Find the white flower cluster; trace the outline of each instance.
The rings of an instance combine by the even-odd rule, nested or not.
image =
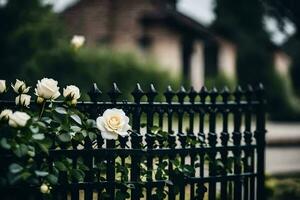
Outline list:
[[[61,95],[59,91],[58,83],[56,80],[49,78],[43,78],[37,82],[35,90],[35,94],[37,97],[37,102],[42,103],[49,99],[51,101],[57,99]],[[0,120],[8,121],[9,125],[16,128],[19,127],[25,127],[30,117],[27,113],[17,111],[13,113],[13,110],[6,109],[1,112],[0,116]],[[16,81],[14,84],[10,84],[14,92],[18,94],[15,100],[16,105],[24,106],[25,107],[29,107],[31,100],[31,96],[27,94],[31,87],[27,87],[25,82],[18,79]],[[77,104],[77,102],[80,97],[80,92],[79,88],[73,85],[70,85],[63,89],[63,95],[66,101],[73,105]],[[0,80],[0,94],[1,94],[7,91],[6,80]]]
[[[8,124],[12,127],[16,128],[25,127],[27,123],[30,119],[31,118],[27,113],[18,111],[14,112],[13,111],[9,109],[4,109],[0,114],[0,120],[3,121],[8,121]]]

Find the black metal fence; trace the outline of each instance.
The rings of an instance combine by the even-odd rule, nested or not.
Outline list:
[[[182,86],[178,92],[174,92],[169,86],[164,93],[165,101],[159,103],[154,99],[158,94],[152,84],[146,93],[137,85],[132,94],[135,101],[131,102],[118,100],[121,94],[115,83],[113,88],[108,94],[111,100],[110,102],[98,101],[102,94],[95,84],[94,89],[90,92],[91,102],[83,102],[78,104],[79,108],[85,110],[95,119],[108,108],[122,108],[130,119],[134,132],[128,137],[120,138],[120,146],[116,149],[116,141],[102,139],[100,134],[94,142],[86,138],[84,146],[75,146],[71,149],[52,150],[50,164],[61,155],[72,159],[72,167],[77,168],[77,159],[83,159],[86,165],[91,169],[98,163],[105,165],[105,172],[94,170],[87,171],[84,181],[71,183],[64,182],[64,174],[61,172],[60,185],[53,190],[54,199],[70,199],[74,200],[83,198],[87,200],[98,199],[105,199],[104,194],[109,195],[107,199],[116,199],[116,190],[122,189],[116,177],[115,161],[119,160],[123,166],[129,169],[129,178],[128,183],[132,186],[124,190],[130,190],[132,200],[141,199],[140,194],[144,194],[144,199],[155,199],[153,196],[159,188],[167,191],[167,199],[207,199],[211,200],[218,199],[252,200],[257,199],[265,199],[264,183],[265,139],[265,102],[263,96],[263,90],[262,85],[253,90],[251,86],[243,89],[239,87],[232,93],[225,87],[220,93],[214,88],[209,91],[204,87],[198,92],[192,88],[187,92]],[[194,170],[192,174],[180,177],[173,173],[174,163],[169,161],[177,157],[182,165],[190,165]],[[165,167],[168,172],[167,180],[160,180],[152,175],[158,163],[166,163]],[[151,129],[154,125],[168,132],[167,141],[162,141],[153,136]],[[143,164],[151,175],[144,179],[141,174]],[[189,143],[190,138],[199,142]],[[145,129],[141,126],[143,122],[147,123]]]

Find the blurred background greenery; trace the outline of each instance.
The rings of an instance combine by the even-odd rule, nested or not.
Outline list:
[[[154,83],[161,92],[169,83],[177,88],[179,84],[184,83],[187,87],[190,83],[189,80],[185,80],[181,77],[170,76],[169,72],[160,70],[160,65],[152,61],[146,61],[131,53],[122,53],[113,51],[108,48],[94,47],[84,47],[75,51],[70,45],[70,35],[66,29],[60,15],[52,11],[52,6],[40,0],[21,1],[17,0],[9,0],[1,3],[0,12],[0,22],[1,26],[0,37],[0,54],[1,78],[12,81],[16,78],[24,79],[32,85],[39,79],[43,77],[53,77],[59,81],[62,86],[74,82],[84,90],[88,90],[92,82],[97,82],[102,89],[106,90],[110,87],[112,82],[117,82],[124,94],[128,94],[136,82],[140,82],[144,86]],[[209,29],[235,42],[238,46],[237,63],[237,80],[228,79],[225,75],[209,76],[205,77],[205,82],[208,87],[228,85],[232,87],[237,83],[241,85],[263,83],[266,87],[270,118],[274,120],[295,121],[300,121],[300,105],[297,97],[300,93],[300,85],[298,77],[300,73],[300,61],[297,50],[300,46],[300,40],[298,28],[300,15],[298,11],[300,6],[298,1],[267,1],[215,0],[215,6],[214,10],[216,17]],[[288,52],[293,61],[290,70],[290,78],[283,77],[274,70],[273,59],[270,49],[273,45],[270,39],[271,35],[264,27],[264,16],[269,16],[277,19],[280,27],[284,29],[285,20],[289,20],[296,27],[296,31],[281,48]]]

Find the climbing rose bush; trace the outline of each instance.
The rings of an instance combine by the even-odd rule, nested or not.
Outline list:
[[[81,112],[76,106],[81,96],[80,89],[74,85],[69,85],[64,88],[61,97],[60,88],[58,82],[51,78],[44,78],[38,81],[34,90],[30,90],[32,86],[27,86],[25,82],[17,79],[11,86],[11,91],[14,96],[14,100],[9,101],[13,104],[3,104],[8,101],[0,103],[0,153],[4,155],[10,155],[11,159],[8,161],[0,157],[0,187],[8,187],[18,185],[27,186],[35,186],[40,193],[51,196],[51,191],[54,187],[59,185],[59,178],[61,173],[64,173],[67,183],[78,182],[83,182],[86,176],[85,173],[91,170],[103,171],[107,171],[108,165],[101,163],[95,163],[92,170],[86,166],[84,158],[80,158],[76,159],[76,169],[71,158],[63,155],[59,156],[51,157],[51,150],[59,150],[63,149],[68,150],[75,149],[79,150],[86,146],[86,142],[90,144],[92,149],[101,140],[115,140],[116,148],[121,147],[121,139],[128,137],[130,133],[134,133],[130,125],[130,119],[122,109],[113,108],[104,110],[103,114],[91,119],[88,113]],[[182,166],[177,158],[173,160],[165,161],[157,165],[153,171],[157,180],[168,180],[167,176],[169,176],[167,166],[170,161],[174,166],[174,173],[190,173],[193,169],[187,166]],[[126,188],[133,187],[129,180],[130,174],[129,167],[116,158],[114,166],[108,166],[115,168],[116,180]],[[154,140],[160,141],[162,145],[168,140],[168,133],[163,131],[158,127],[152,127],[151,132]],[[145,181],[150,177],[146,164],[146,157],[141,157],[140,172],[142,182]],[[6,86],[6,80],[0,80],[0,98],[10,91]],[[166,195],[163,187],[157,189],[155,198],[164,199]],[[117,191],[118,196],[122,199],[130,198],[130,194],[127,190]],[[145,144],[140,144],[142,148],[146,148]],[[101,176],[99,180],[104,180]]]

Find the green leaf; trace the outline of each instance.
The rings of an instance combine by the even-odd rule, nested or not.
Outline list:
[[[50,174],[46,177],[46,179],[50,184],[55,185],[58,183],[58,177],[54,176],[56,175]]]
[[[44,177],[48,175],[49,175],[49,173],[45,171],[35,170],[35,174],[40,177]]]
[[[57,113],[66,115],[67,113],[66,109],[62,107],[56,107],[55,110]]]
[[[15,154],[19,157],[21,157],[27,155],[28,151],[28,149],[26,145],[24,144],[22,144],[18,146],[14,151]]]
[[[70,116],[77,124],[82,125],[82,123],[81,119],[78,115],[74,114],[73,114]]]
[[[10,149],[11,147],[11,146],[8,142],[6,138],[2,138],[0,142],[1,147],[5,149]]]
[[[38,133],[40,134],[36,134],[32,135],[32,138],[36,140],[43,140],[45,137],[46,136],[42,133]]]
[[[9,166],[9,171],[14,174],[21,172],[23,169],[23,167],[16,163],[14,163]]]
[[[56,161],[54,162],[55,168],[56,166],[58,170],[61,171],[67,171],[67,168],[63,162],[59,161]]]
[[[70,173],[72,178],[76,179],[77,181],[82,182],[84,178],[84,172],[78,169],[72,169]]]
[[[73,132],[77,132],[81,131],[81,128],[77,126],[71,126],[70,128]]]
[[[92,142],[94,140],[98,137],[97,136],[96,134],[92,132],[88,132],[88,136]]]
[[[39,127],[37,126],[30,126],[30,131],[35,134],[37,134],[39,131]]]
[[[86,121],[86,124],[87,128],[96,128],[97,127],[96,124],[95,120],[89,119]]]
[[[58,138],[61,142],[70,142],[71,141],[71,137],[69,133],[63,133],[59,135]]]

